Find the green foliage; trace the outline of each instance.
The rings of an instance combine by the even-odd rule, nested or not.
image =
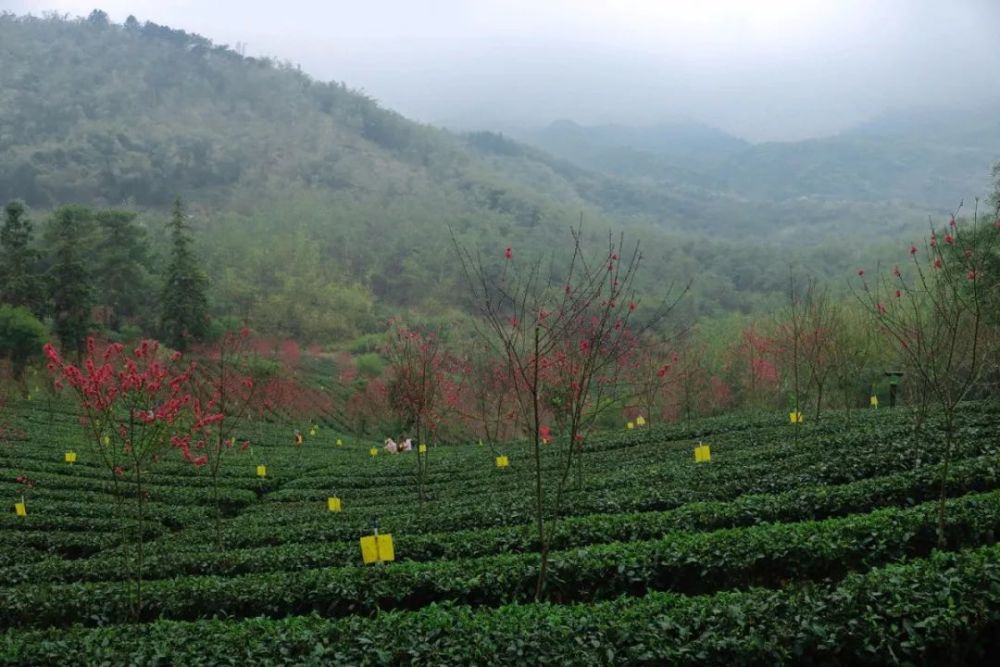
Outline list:
[[[96,287],[95,301],[107,309],[107,325],[113,330],[118,330],[127,322],[148,311],[151,299],[150,278],[148,270],[149,256],[145,230],[136,223],[137,214],[130,211],[109,209],[95,212],[95,220],[99,239],[94,250],[96,261],[95,273],[102,277]]]
[[[33,235],[33,227],[31,222],[26,216],[24,205],[19,201],[14,201],[7,204],[4,209],[4,222],[0,232],[0,302],[28,308],[37,314],[41,312],[44,301],[42,280],[38,270],[38,252],[32,247]]]
[[[847,273],[861,258],[875,257],[888,233],[923,224],[926,210],[897,203],[844,201],[828,197],[779,201],[748,200],[735,183],[692,183],[672,177],[606,175],[575,166],[505,137],[483,133],[464,138],[408,121],[343,85],[313,81],[293,66],[242,56],[203,37],[151,23],[104,24],[100,21],[6,16],[0,17],[0,40],[5,46],[5,67],[1,68],[0,189],[44,210],[70,200],[101,207],[125,201],[149,210],[148,219],[164,214],[178,192],[210,222],[198,231],[198,250],[212,284],[212,315],[234,315],[264,333],[326,343],[344,341],[382,329],[379,323],[405,309],[436,317],[469,310],[448,232],[450,226],[466,246],[492,255],[513,244],[523,257],[548,255],[582,214],[586,230],[597,235],[620,226],[642,240],[648,270],[637,286],[641,295],[656,296],[660,285],[698,276],[689,299],[677,313],[683,317],[770,310],[780,303],[785,268],[791,260],[811,266],[820,280]],[[688,157],[728,154],[731,141],[704,136],[691,143],[669,132],[648,145],[680,151]],[[795,149],[781,152],[784,171],[794,170]],[[153,233],[151,260],[168,245]],[[869,220],[892,218],[876,238]],[[969,169],[985,175],[986,167],[969,160]]]
[[[347,348],[352,354],[359,355],[376,352],[382,348],[386,342],[386,338],[384,334],[366,334],[357,338],[350,343]]]
[[[1000,493],[996,404],[963,404],[960,429],[946,482],[948,553],[934,553],[936,513],[934,481],[942,474],[941,424],[932,418],[919,441],[911,441],[908,412],[879,410],[804,426],[797,445],[789,440],[785,416],[762,414],[752,422],[739,415],[591,435],[585,459],[587,489],[567,492],[567,517],[553,534],[548,602],[530,603],[539,564],[531,525],[531,476],[526,443],[507,443],[512,468],[501,472],[492,465],[493,452],[474,444],[449,447],[431,442],[424,511],[408,501],[416,487],[412,457],[368,456],[368,444],[322,428],[299,448],[290,442],[288,423],[257,423],[253,453],[236,449],[220,473],[226,555],[214,553],[215,533],[208,519],[214,502],[210,477],[168,456],[158,463],[157,483],[148,486],[145,563],[155,578],[145,583],[143,621],[138,627],[117,625],[129,612],[128,592],[119,584],[124,549],[120,527],[103,509],[138,490],[128,472],[115,483],[82,449],[77,418],[63,405],[23,401],[8,413],[26,434],[20,457],[35,485],[28,494],[28,517],[0,514],[0,620],[0,662],[34,663],[45,658],[69,664],[143,650],[185,661],[191,650],[208,661],[231,639],[253,656],[276,656],[265,641],[243,641],[244,633],[311,627],[303,651],[322,643],[344,661],[372,650],[371,640],[393,660],[431,643],[456,661],[479,661],[489,644],[496,663],[498,637],[552,659],[586,663],[593,652],[552,628],[570,623],[592,628],[616,660],[679,660],[691,655],[746,661],[767,637],[768,655],[799,655],[799,661],[851,660],[860,655],[930,656],[991,650],[986,624],[993,603]],[[395,539],[397,563],[360,568],[357,538],[370,532],[373,514]],[[962,632],[900,634],[887,619],[904,617],[912,624],[945,622],[955,614]],[[691,443],[704,438],[712,444],[712,464],[692,463]],[[1,468],[0,498],[22,493],[11,468]],[[550,472],[561,465],[556,451],[544,449],[541,464]],[[327,513],[324,500],[332,494],[344,499],[344,512]],[[304,654],[286,643],[282,659],[301,662]],[[62,452],[74,447],[82,456],[73,466],[62,461]],[[664,644],[664,634],[676,630],[677,640]],[[266,479],[253,473],[266,462]]]
[[[171,255],[164,273],[161,297],[160,327],[167,343],[177,350],[185,351],[192,341],[200,341],[207,335],[209,322],[208,315],[207,278],[199,266],[192,249],[193,242],[179,197],[175,202],[170,224],[171,240]]]
[[[91,327],[91,309],[94,294],[92,269],[85,256],[86,238],[93,226],[93,212],[81,206],[63,206],[55,211],[49,230],[48,244],[51,249],[49,276],[51,291],[50,307],[54,318],[54,330],[64,350],[73,352],[79,357],[83,352],[85,339]]]
[[[355,360],[358,371],[362,376],[369,378],[375,378],[380,376],[384,371],[386,364],[384,357],[378,353],[371,352],[359,355]]]
[[[46,330],[43,324],[35,318],[28,309],[0,303],[0,357],[5,358],[12,364],[14,381],[21,385],[25,394],[28,390],[24,384],[24,373],[28,361],[34,357],[40,357],[42,347],[46,340]]]
[[[425,661],[440,664],[640,664],[775,664],[814,662],[825,664],[893,663],[934,664],[946,660],[973,664],[996,652],[997,607],[1000,603],[1000,548],[992,546],[959,554],[940,553],[928,559],[884,567],[831,584],[795,584],[781,590],[751,589],[695,598],[662,593],[589,605],[508,605],[494,610],[435,604],[416,612],[392,612],[369,618],[328,619],[316,616],[190,623],[158,621],[140,636],[126,627],[8,632],[0,642],[0,658],[25,663],[52,662],[71,664],[152,660],[165,654],[186,664],[210,665],[234,659],[273,664],[297,664],[314,661],[336,664],[394,664]]]
[[[855,570],[909,557],[927,555],[935,541],[936,502],[906,510],[886,509],[855,517],[692,534],[672,533],[655,540],[610,544],[552,553],[550,595],[566,602],[589,602],[613,599],[621,594],[640,595],[657,589],[698,595],[737,586],[775,586],[789,579],[835,578]],[[355,567],[222,577],[189,577],[150,582],[146,587],[146,620],[165,618],[184,620],[222,615],[228,617],[276,616],[316,612],[328,617],[426,605],[447,601],[483,607],[533,599],[535,555],[502,555],[471,559],[453,558],[435,562],[399,564],[383,572]],[[120,584],[21,585],[15,598],[0,601],[0,619],[6,627],[50,626],[125,620],[129,599]],[[1000,525],[1000,492],[969,496],[955,502],[956,512],[946,527],[951,542],[970,547],[991,543]]]

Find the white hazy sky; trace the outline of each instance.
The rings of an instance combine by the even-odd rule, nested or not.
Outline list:
[[[751,139],[793,139],[836,132],[887,110],[912,107],[970,107],[1000,100],[1000,0],[330,0],[0,0],[0,8],[18,13],[54,11],[84,16],[97,5],[119,23],[129,15],[195,32],[223,44],[245,43],[247,55],[267,55],[296,63],[317,79],[342,81],[417,120],[467,127],[539,126],[561,117],[584,123],[649,124],[680,119],[696,119]]]

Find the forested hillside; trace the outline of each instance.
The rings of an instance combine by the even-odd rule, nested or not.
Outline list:
[[[526,253],[549,252],[568,242],[567,229],[581,220],[594,239],[613,226],[641,239],[648,267],[639,289],[650,294],[668,283],[696,280],[683,306],[689,314],[749,312],[780,304],[790,264],[803,264],[821,278],[842,276],[860,260],[878,252],[870,246],[905,228],[920,230],[926,223],[926,207],[877,202],[783,199],[772,201],[713,186],[721,177],[637,177],[577,165],[493,133],[459,135],[411,122],[342,84],[317,82],[290,64],[242,56],[201,36],[133,19],[117,26],[97,11],[87,19],[0,16],[0,201],[25,200],[29,215],[44,232],[52,210],[67,203],[137,211],[150,245],[145,267],[154,277],[161,268],[169,206],[178,195],[187,203],[198,252],[210,280],[213,313],[249,319],[259,330],[314,341],[344,341],[381,328],[387,315],[408,309],[429,317],[452,317],[466,308],[450,230],[465,244],[493,254],[513,244]],[[958,192],[935,206],[950,208],[963,193]],[[866,238],[843,241],[862,230]],[[747,191],[760,189],[747,177]]]
[[[763,204],[809,202],[838,206],[845,225],[851,226],[850,211],[865,211],[872,203],[894,206],[890,219],[922,207],[931,212],[955,205],[960,198],[968,201],[989,191],[989,167],[1000,155],[1000,120],[992,109],[960,112],[956,110],[890,113],[838,136],[794,142],[769,142],[753,145],[709,127],[688,122],[649,127],[605,126],[587,127],[561,120],[537,131],[517,133],[520,138],[587,167],[636,182],[683,184],[722,192]]]

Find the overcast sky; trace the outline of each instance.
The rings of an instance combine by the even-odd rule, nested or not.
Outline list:
[[[281,0],[0,0],[0,9],[38,14],[50,10],[83,16],[97,5],[119,23],[129,15],[198,33],[223,44],[245,43],[247,55],[268,55],[296,63],[317,79],[342,81],[410,117],[439,124],[488,128],[542,125],[562,117],[585,123],[651,124],[682,119],[699,120],[753,140],[798,138],[831,134],[890,109],[946,106],[971,107],[1000,99],[1000,0]]]

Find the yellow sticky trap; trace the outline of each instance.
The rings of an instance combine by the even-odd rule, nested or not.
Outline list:
[[[108,435],[105,435],[101,437],[101,444],[106,446],[110,444],[110,439]]]
[[[338,497],[328,497],[327,503],[328,511],[333,512],[340,512],[342,508],[341,503],[341,499]]]
[[[428,448],[426,444],[420,444],[418,447],[418,453],[422,453],[420,454],[427,453]]]
[[[71,451],[67,451],[64,455],[64,460],[68,463],[75,463],[77,456],[75,452]]]
[[[496,456],[496,467],[501,468],[507,468],[509,464],[507,455]]]
[[[870,406],[876,408],[877,408],[879,403],[878,398],[877,396],[873,394],[870,398]]]
[[[790,422],[793,424],[802,423],[803,421],[803,416],[801,412],[790,412],[789,415]]]
[[[18,502],[14,504],[16,515],[24,518],[26,515],[26,504],[22,501],[23,502]]]
[[[709,445],[702,444],[694,448],[694,459],[696,463],[707,462],[711,462],[711,454]]]
[[[316,436],[316,430],[317,429],[313,428],[309,430],[309,435],[312,437]]]
[[[630,421],[627,424],[626,428],[629,430],[631,430],[635,428],[635,426],[634,422]]]
[[[258,465],[256,468],[256,472],[257,476],[261,477],[265,477],[266,475],[266,466],[264,465]]]
[[[339,437],[336,441],[336,446],[343,446],[343,443],[341,439]]]
[[[363,536],[360,540],[361,551],[364,564],[392,561],[394,560],[394,547],[391,534]]]
[[[642,415],[639,415],[635,420],[635,424],[640,427],[645,425],[646,421]]]
[[[374,447],[373,447],[369,450],[370,456],[375,457],[378,455],[378,449]]]

